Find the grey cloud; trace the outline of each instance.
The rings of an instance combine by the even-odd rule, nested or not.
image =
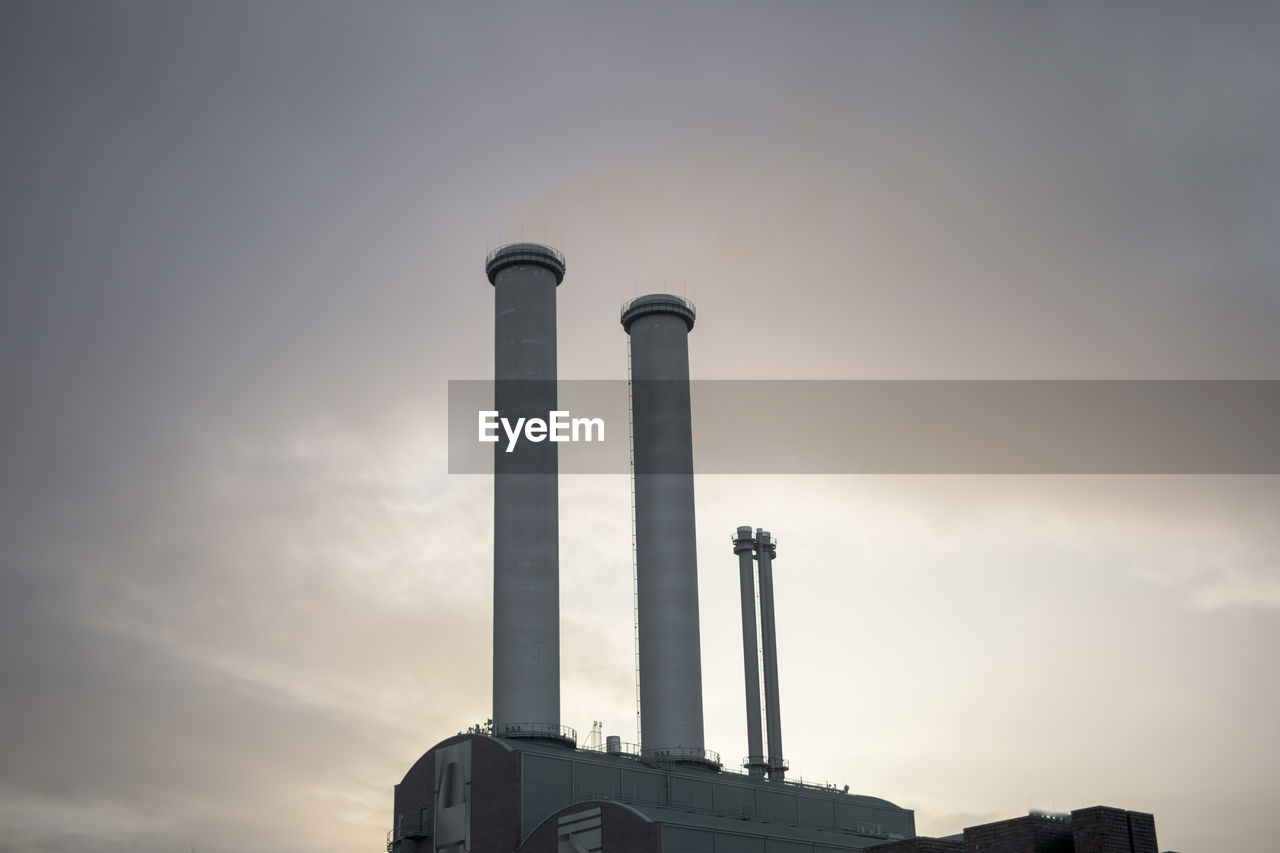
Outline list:
[[[3,728],[11,734],[3,785],[21,800],[52,804],[83,801],[132,816],[139,827],[120,831],[121,845],[158,850],[195,838],[205,850],[243,846],[245,828],[289,850],[362,831],[362,823],[339,827],[340,798],[365,789],[373,799],[422,746],[418,731],[462,727],[457,712],[482,720],[485,708],[462,697],[484,695],[484,644],[462,644],[424,671],[405,669],[403,654],[414,646],[426,613],[435,629],[466,638],[487,623],[485,549],[473,534],[446,541],[422,538],[465,517],[469,499],[462,492],[443,507],[403,501],[420,484],[396,469],[378,470],[378,456],[354,441],[329,438],[320,457],[294,447],[262,448],[250,457],[223,447],[221,457],[194,459],[151,487],[126,528],[64,530],[60,547],[32,548],[4,572],[5,702]],[[331,816],[301,829],[279,822],[281,812],[307,813],[326,808]],[[41,828],[11,815],[18,837],[47,838]],[[444,695],[460,696],[443,708],[427,700]]]

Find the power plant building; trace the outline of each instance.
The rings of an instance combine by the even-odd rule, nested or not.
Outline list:
[[[1083,810],[1045,826],[1022,819],[965,830],[963,838],[916,838],[914,812],[877,797],[787,780],[782,748],[772,573],[778,545],[767,530],[741,526],[729,538],[740,569],[748,738],[744,772],[725,769],[719,755],[704,744],[688,342],[696,318],[692,303],[671,294],[648,294],[625,304],[619,317],[630,344],[641,745],[610,736],[601,747],[584,748],[559,716],[558,445],[526,440],[510,450],[494,445],[493,715],[489,724],[443,740],[420,757],[396,787],[388,853],[837,853],[885,845],[885,853],[1157,853],[1151,815],[1108,809]],[[495,299],[495,408],[505,417],[547,418],[556,407],[556,294],[567,272],[563,254],[539,243],[515,243],[490,252],[485,266]],[[756,673],[757,654],[763,659],[763,680]]]
[[[392,841],[402,853],[425,851],[574,851],[733,851],[856,851],[889,838],[915,835],[913,813],[886,801],[797,783],[774,784],[745,774],[717,772],[694,766],[645,761],[635,753],[575,749],[545,741],[464,734],[445,740],[421,757],[396,788]]]

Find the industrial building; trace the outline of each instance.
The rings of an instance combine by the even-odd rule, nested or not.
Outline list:
[[[1095,806],[1061,814],[1034,812],[1022,817],[965,828],[962,834],[945,838],[919,837],[888,842],[878,848],[877,853],[1157,853],[1154,819],[1151,814],[1101,806]]]
[[[510,451],[494,446],[493,717],[487,725],[445,739],[421,756],[395,788],[393,824],[386,843],[390,853],[835,853],[885,845],[885,853],[1157,853],[1151,816],[1098,807],[1060,818],[1032,816],[965,830],[963,839],[917,838],[913,811],[875,797],[789,780],[782,745],[772,575],[778,545],[766,529],[741,526],[729,537],[740,568],[748,754],[740,769],[730,768],[704,743],[688,343],[697,316],[690,301],[668,294],[648,294],[624,304],[619,321],[629,338],[640,731],[641,744],[625,744],[616,735],[588,749],[560,719],[558,455],[556,442],[524,442]],[[495,407],[504,417],[545,417],[556,408],[556,296],[567,270],[563,254],[539,243],[500,246],[485,259],[495,303]]]

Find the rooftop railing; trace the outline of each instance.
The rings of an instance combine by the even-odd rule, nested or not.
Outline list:
[[[637,759],[641,759],[641,747],[637,744],[626,742],[617,742],[617,749],[611,749],[607,743],[598,747],[581,745],[577,748],[580,750],[612,755],[617,755],[628,758]]]
[[[493,735],[499,737],[528,738],[543,738],[567,742],[576,746],[577,739],[576,730],[567,726],[549,723],[525,722],[493,724]]]
[[[417,818],[402,818],[393,829],[388,831],[386,839],[386,848],[389,853],[395,853],[400,847],[400,841],[405,838],[416,839],[424,838],[429,836],[429,816],[425,813],[420,813]]]
[[[519,242],[502,245],[488,253],[485,263],[486,275],[492,280],[499,270],[508,266],[521,263],[534,263],[556,267],[557,283],[561,280],[567,268],[565,257],[559,250],[542,244],[530,242]]]
[[[671,294],[647,294],[629,300],[622,305],[619,316],[624,323],[628,313],[634,309],[640,313],[646,313],[667,310],[680,315],[686,315],[692,327],[692,321],[696,319],[696,306],[692,300]]]
[[[496,727],[488,723],[470,727],[465,733],[499,737],[549,738],[574,744],[576,749],[601,754],[608,754],[658,764],[675,764],[684,761],[703,762],[715,765],[721,773],[742,776],[748,776],[746,770],[723,766],[719,752],[712,750],[700,750],[682,747],[665,750],[644,751],[639,744],[620,742],[618,752],[610,752],[607,744],[599,747],[578,746],[576,742],[576,730],[567,726],[543,723],[516,723],[503,725],[501,732],[495,731]],[[828,782],[819,783],[807,782],[802,779],[786,779],[779,782],[766,782],[770,785],[779,785],[823,792],[849,794],[849,786],[840,787]],[[751,759],[749,755],[743,758],[744,767]],[[761,757],[763,766],[767,767],[767,757]]]
[[[719,753],[713,750],[690,747],[671,747],[654,750],[642,750],[641,756],[643,760],[652,762],[660,766],[688,763],[712,766],[718,770],[723,766]]]
[[[776,549],[779,543],[779,539],[777,535],[771,533],[770,538],[770,544]],[[736,534],[732,534],[729,538],[730,543],[736,546],[740,540]],[[752,535],[752,541],[756,541],[754,532]]]

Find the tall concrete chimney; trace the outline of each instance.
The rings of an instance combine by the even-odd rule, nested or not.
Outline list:
[[[643,755],[662,761],[719,766],[718,758],[704,750],[688,349],[688,336],[696,318],[692,303],[671,294],[649,294],[624,304],[620,320],[630,339],[637,578],[641,738]]]
[[[738,555],[740,576],[741,610],[743,630],[744,674],[748,736],[748,753],[744,765],[751,776],[762,776],[768,767],[762,744],[761,698],[759,670],[759,647],[757,638],[756,619],[755,577],[753,555],[756,543],[750,526],[739,526],[733,541],[734,553]]]
[[[558,511],[558,458],[557,443],[522,441],[508,454],[502,442],[495,444],[494,489],[493,725],[498,736],[546,738],[571,742],[574,736],[561,729],[559,687]],[[503,418],[546,417],[556,406],[556,290],[566,271],[563,254],[536,243],[515,243],[495,249],[486,259],[486,272],[495,292],[495,407]]]

